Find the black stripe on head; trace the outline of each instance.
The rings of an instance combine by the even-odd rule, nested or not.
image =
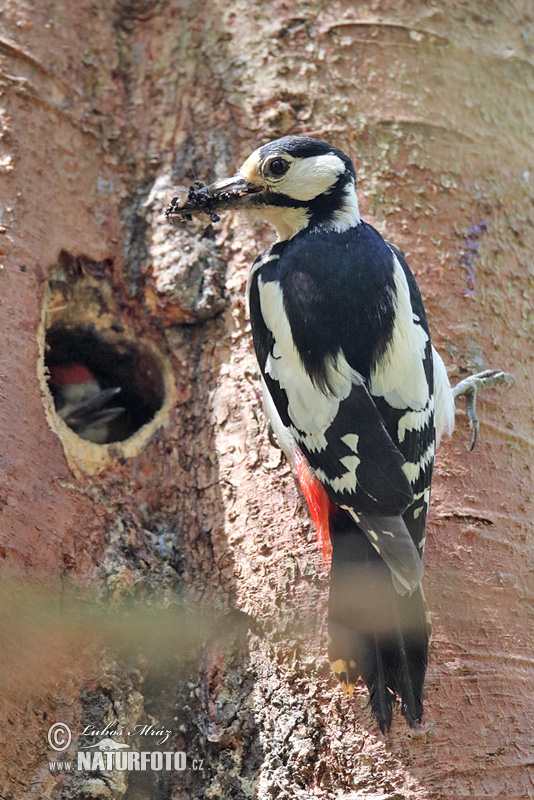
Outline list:
[[[346,174],[342,174],[337,181],[329,190],[318,195],[310,200],[298,200],[280,192],[274,192],[268,191],[252,196],[249,203],[250,207],[275,206],[282,208],[307,209],[310,213],[309,228],[329,221],[334,213],[343,207],[345,199],[344,195],[347,184],[350,180]]]
[[[352,182],[350,175],[345,172],[340,174],[336,182],[327,190],[308,200],[299,200],[281,192],[267,191],[251,196],[249,203],[250,207],[273,206],[283,208],[306,209],[309,215],[308,229],[330,222],[336,212],[342,209],[346,202],[346,193],[347,185]]]
[[[332,154],[338,157],[344,164],[348,173],[356,180],[355,170],[351,159],[340,149],[323,141],[308,137],[294,136],[287,136],[271,142],[260,148],[260,158],[263,160],[268,157],[279,153],[286,153],[296,159]]]

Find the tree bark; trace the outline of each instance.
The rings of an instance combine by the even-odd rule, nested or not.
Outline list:
[[[191,3],[186,0],[44,1],[32,5],[3,0],[0,11],[0,256],[2,351],[0,553],[4,583],[1,797],[384,798],[533,797],[532,551],[534,212],[534,17],[522,2],[369,2]],[[325,623],[328,582],[307,512],[282,458],[267,440],[245,303],[247,269],[274,232],[257,222],[229,216],[207,232],[199,221],[176,229],[163,220],[166,188],[231,174],[255,146],[287,133],[317,136],[344,148],[355,160],[363,216],[405,251],[422,290],[435,343],[455,380],[485,367],[504,367],[518,378],[512,393],[493,390],[480,398],[481,434],[477,449],[469,454],[466,418],[460,413],[455,438],[438,453],[426,551],[425,587],[434,626],[423,728],[414,735],[397,712],[390,736],[381,737],[361,689],[353,703],[338,693],[326,663]],[[57,418],[48,386],[46,365],[62,348],[109,360],[154,409],[152,419],[116,445],[85,444]],[[202,762],[202,769],[160,775],[133,773],[56,776],[49,771],[48,729],[55,721],[67,723],[75,735],[69,754],[75,753],[86,725],[118,724],[128,731],[151,721],[172,731],[172,748]],[[70,609],[80,591],[112,603],[120,621],[129,597],[156,614],[169,606],[232,620],[236,608],[259,622],[244,636],[229,623],[214,640],[189,632],[181,647],[170,625],[151,654],[142,623],[132,645],[87,625],[76,626]]]

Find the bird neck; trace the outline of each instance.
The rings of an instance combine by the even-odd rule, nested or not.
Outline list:
[[[260,215],[275,227],[277,234],[277,242],[281,242],[286,241],[292,238],[298,233],[308,227],[311,215],[308,208],[304,207],[294,208],[292,207],[274,206],[263,207]]]
[[[339,233],[343,232],[360,224],[361,220],[355,186],[351,180],[338,190],[338,195],[336,204],[326,216],[316,212],[312,217],[310,221],[310,227],[313,232],[333,231]]]
[[[289,208],[270,207],[264,210],[264,215],[276,228],[279,242],[290,239],[300,232],[306,229],[311,233],[332,232],[340,233],[360,224],[361,220],[354,182],[350,181],[333,189],[331,193],[321,195],[303,207]]]

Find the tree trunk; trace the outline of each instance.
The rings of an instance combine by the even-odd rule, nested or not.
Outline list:
[[[0,217],[2,365],[0,543],[4,592],[1,797],[309,798],[534,797],[531,532],[534,252],[534,17],[520,0],[459,2],[277,3],[48,0],[29,5],[4,0],[0,41]],[[423,728],[414,735],[397,712],[390,736],[381,737],[361,689],[355,704],[338,693],[326,663],[325,623],[328,580],[302,500],[285,463],[266,436],[245,302],[245,283],[254,256],[274,238],[270,228],[230,215],[209,230],[199,221],[175,228],[164,221],[165,190],[176,184],[230,175],[257,145],[287,133],[304,133],[333,142],[354,157],[363,216],[405,251],[424,295],[434,341],[455,380],[488,366],[515,372],[518,384],[508,395],[494,389],[480,400],[481,436],[476,451],[466,452],[469,434],[461,413],[454,439],[438,455],[426,552],[425,586],[434,626]],[[74,739],[62,758],[99,739],[80,736],[88,724],[101,731],[107,722],[130,731],[146,723],[172,730],[166,749],[186,751],[190,766],[183,772],[51,774],[48,728],[59,721],[71,727]],[[117,443],[102,446],[82,441],[58,418],[47,381],[47,366],[79,359],[122,387],[128,414]],[[112,602],[120,624],[83,618],[83,602]],[[215,637],[205,615],[232,621],[234,608],[246,613],[244,636],[228,622]],[[180,638],[183,608],[200,626]],[[123,603],[137,598],[138,631]],[[155,651],[147,644],[162,623]],[[137,748],[148,744],[137,728]]]

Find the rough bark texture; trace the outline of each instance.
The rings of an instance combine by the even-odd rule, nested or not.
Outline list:
[[[0,791],[1,797],[169,797],[388,798],[533,797],[532,539],[534,252],[534,18],[530,3],[488,0],[417,2],[188,2],[184,0],[43,0],[0,3],[0,272],[2,337],[0,543],[3,576],[20,578],[4,616]],[[200,222],[174,229],[162,219],[165,187],[230,174],[257,144],[287,133],[306,133],[330,140],[355,157],[363,215],[406,252],[424,295],[434,339],[454,377],[495,365],[516,373],[517,385],[512,393],[489,392],[480,405],[482,428],[478,450],[467,454],[465,417],[460,416],[456,436],[439,454],[426,555],[425,587],[435,623],[423,730],[415,736],[397,715],[389,738],[381,738],[361,691],[355,706],[339,694],[325,664],[324,622],[328,587],[308,517],[285,463],[268,442],[258,394],[244,293],[248,267],[273,231],[246,220],[227,217],[210,232]],[[148,394],[156,384],[166,397],[158,417],[129,441],[109,447],[82,444],[57,420],[45,379],[45,338],[50,330],[68,330],[91,323],[106,347],[121,349]],[[40,579],[52,595],[90,586],[116,603],[133,595],[153,610],[179,602],[194,610],[201,604],[221,614],[237,607],[259,620],[262,634],[234,635],[199,648],[153,657],[140,635],[134,652],[121,657],[117,644],[35,615],[36,605],[18,606]],[[172,747],[204,760],[203,769],[165,775],[51,776],[47,735],[51,722],[64,721],[77,735],[86,724],[132,726],[152,719],[173,731]]]

